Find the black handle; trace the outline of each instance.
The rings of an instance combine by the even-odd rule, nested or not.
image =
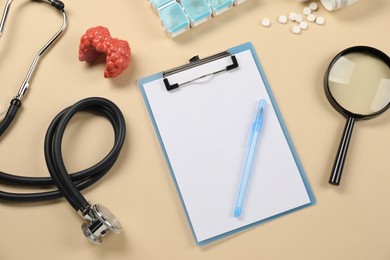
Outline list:
[[[333,167],[331,175],[329,179],[329,183],[336,186],[340,185],[340,182],[343,168],[346,157],[349,144],[352,134],[353,127],[355,122],[355,118],[351,117],[349,117],[345,126],[343,134],[338,150]]]
[[[12,122],[16,115],[21,105],[21,101],[19,99],[15,98],[11,100],[10,105],[6,114],[3,120],[0,124],[0,136],[3,134]]]

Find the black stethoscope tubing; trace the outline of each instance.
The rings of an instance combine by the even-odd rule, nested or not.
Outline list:
[[[7,173],[0,172],[0,181],[8,184],[28,186],[38,188],[42,188],[42,186],[51,186],[56,185],[59,189],[46,192],[28,193],[11,193],[0,190],[0,199],[15,202],[33,202],[50,200],[59,198],[64,196],[76,211],[82,211],[90,205],[79,191],[92,185],[105,175],[115,163],[125,140],[126,128],[123,115],[119,108],[112,102],[107,99],[95,97],[82,100],[67,108],[62,111],[54,118],[46,132],[44,150],[47,166],[50,173],[51,177],[34,177],[18,176]],[[61,148],[63,136],[67,125],[75,114],[82,111],[94,113],[103,116],[109,120],[113,128],[115,136],[114,144],[111,150],[101,161],[85,170],[70,174],[67,171],[63,159]]]

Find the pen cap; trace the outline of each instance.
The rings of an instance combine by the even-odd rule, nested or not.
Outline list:
[[[264,108],[265,110],[266,101],[263,99],[262,98],[259,102],[258,109],[256,116],[255,122],[254,123],[254,127],[256,131],[261,131],[261,129],[263,124]]]

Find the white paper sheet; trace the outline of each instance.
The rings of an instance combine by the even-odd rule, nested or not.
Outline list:
[[[211,239],[241,228],[270,218],[295,208],[311,203],[309,194],[275,111],[251,52],[248,50],[235,54],[240,68],[179,88],[168,93],[161,78],[143,85],[144,96],[147,100],[159,135],[184,205],[198,243]],[[251,125],[255,116],[259,99],[265,99],[267,103],[265,112],[263,130],[260,137],[242,216],[238,219],[233,216],[234,206],[247,152],[247,146]],[[183,82],[203,74],[218,70],[231,63],[231,58],[225,58],[168,77],[170,82]]]

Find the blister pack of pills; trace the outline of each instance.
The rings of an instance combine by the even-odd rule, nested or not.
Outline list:
[[[148,0],[153,9],[158,15],[165,30],[170,37],[175,37],[180,34],[220,14],[247,0]]]

